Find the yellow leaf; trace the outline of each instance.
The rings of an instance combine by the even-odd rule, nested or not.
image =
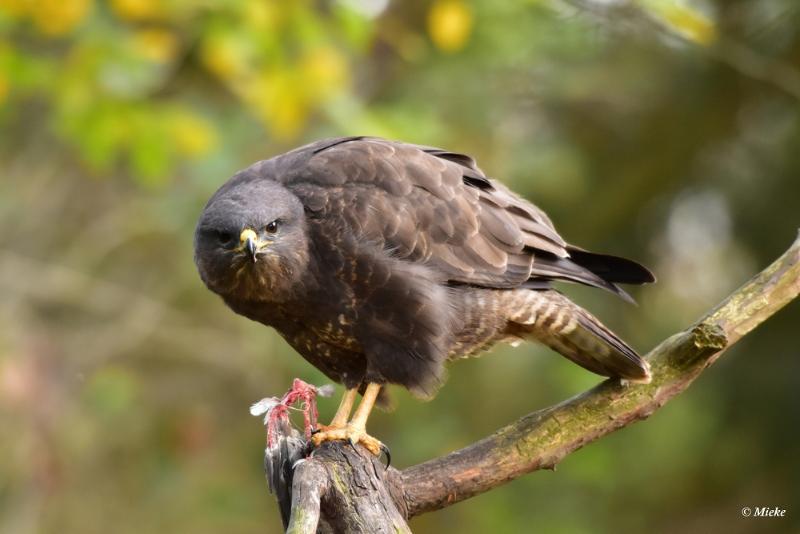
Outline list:
[[[241,40],[237,40],[235,36],[224,34],[219,34],[204,40],[201,50],[201,60],[211,72],[220,78],[227,81],[234,81],[249,72],[249,53],[245,45]]]
[[[161,63],[166,63],[174,58],[178,50],[178,41],[174,34],[169,31],[162,29],[145,29],[134,33],[133,42],[134,49],[142,56],[154,62]]]
[[[342,54],[332,47],[318,47],[309,52],[303,59],[300,65],[300,69],[303,80],[302,86],[306,89],[309,95],[322,100],[333,94],[338,93],[346,84],[349,76],[347,63]]]
[[[111,7],[115,14],[122,19],[130,21],[157,20],[163,18],[164,14],[163,7],[163,2],[160,0],[111,0]]]
[[[41,0],[32,4],[29,12],[36,29],[43,34],[54,37],[63,35],[73,30],[78,24],[84,20],[91,10],[92,6],[92,0]]]
[[[292,73],[280,70],[263,72],[256,82],[249,84],[246,99],[249,105],[254,108],[255,112],[275,136],[282,140],[291,140],[297,136],[305,124],[309,113],[309,102],[296,82],[296,78]]]
[[[442,51],[451,53],[460,50],[466,45],[471,33],[473,22],[472,10],[461,0],[437,0],[430,9],[427,19],[428,32],[434,44]]]
[[[170,129],[178,151],[190,157],[198,157],[208,153],[216,146],[217,139],[216,132],[211,124],[203,118],[188,112],[180,112],[170,119]]]
[[[0,106],[2,106],[5,102],[9,92],[9,84],[7,78],[0,71]]]
[[[713,42],[717,36],[717,32],[714,21],[707,16],[701,11],[687,4],[686,0],[637,0],[640,4],[658,18],[673,31],[691,41],[701,45],[707,45]]]
[[[297,137],[307,120],[308,112],[308,108],[307,103],[295,95],[284,99],[282,106],[275,108],[268,118],[272,131],[276,137],[282,140],[291,140]]]
[[[0,0],[0,12],[2,12],[14,16],[19,16],[24,15],[30,12],[33,6],[31,0]]]
[[[254,0],[246,3],[244,7],[244,22],[253,28],[268,31],[274,29],[280,17],[279,8],[275,3],[265,0]]]
[[[662,8],[662,14],[667,23],[672,26],[690,40],[702,45],[708,45],[716,39],[717,34],[715,26],[711,20],[701,13],[686,6],[677,5],[673,4]]]

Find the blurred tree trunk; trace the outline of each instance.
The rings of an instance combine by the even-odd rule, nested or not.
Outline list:
[[[652,368],[653,380],[649,385],[624,385],[614,378],[559,405],[529,414],[480,441],[456,452],[400,471],[385,467],[365,449],[340,442],[326,443],[305,459],[305,447],[285,446],[302,440],[298,432],[285,426],[279,438],[279,446],[270,448],[264,460],[270,485],[277,495],[287,532],[353,534],[411,532],[405,520],[420,514],[440,509],[491,489],[532,471],[552,468],[568,454],[609,433],[647,417],[685,389],[728,348],[795,298],[800,294],[800,240],[799,236],[789,250],[691,327],[666,339],[646,356]]]

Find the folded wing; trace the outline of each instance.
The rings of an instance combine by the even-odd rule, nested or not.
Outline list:
[[[276,162],[276,176],[303,200],[311,216],[324,221],[344,221],[360,239],[381,244],[394,255],[412,261],[426,263],[440,272],[443,278],[453,283],[495,288],[526,287],[543,288],[552,280],[576,282],[609,290],[623,297],[628,296],[616,283],[640,284],[654,281],[653,275],[638,263],[618,257],[593,253],[568,245],[558,233],[545,213],[498,182],[487,177],[469,156],[439,149],[372,138],[343,138],[317,143],[289,154],[283,162]]]

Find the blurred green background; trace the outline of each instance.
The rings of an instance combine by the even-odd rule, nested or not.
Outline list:
[[[800,4],[795,0],[588,0],[284,1],[248,0],[0,0],[0,532],[40,532],[279,532],[280,521],[262,475],[263,427],[247,413],[250,402],[285,391],[294,376],[319,384],[326,381],[268,329],[236,316],[201,285],[192,261],[192,232],[197,216],[211,193],[236,170],[308,141],[334,135],[373,134],[474,154],[482,167],[546,209],[567,239],[581,246],[636,258],[654,268],[660,283],[633,291],[641,306],[632,307],[598,291],[566,289],[643,352],[690,323],[787,248],[800,225]],[[479,497],[412,521],[414,532],[788,532],[800,528],[800,392],[799,306],[796,302],[740,343],[688,391],[648,419],[569,456],[554,472],[537,472]],[[465,446],[529,411],[552,405],[597,383],[599,379],[540,347],[529,345],[454,364],[448,385],[428,404],[396,391],[397,412],[373,414],[370,431],[392,447],[395,464],[404,467]],[[742,519],[742,506],[787,507],[784,520]],[[323,420],[331,416],[338,399],[325,399],[320,405]]]

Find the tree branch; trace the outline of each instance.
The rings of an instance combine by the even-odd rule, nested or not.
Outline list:
[[[327,488],[328,477],[323,466],[318,462],[304,462],[297,465],[292,486],[292,500],[290,520],[286,530],[287,534],[312,534],[316,532],[320,517],[320,508],[321,498]]]
[[[692,46],[716,60],[726,65],[742,75],[769,85],[795,99],[800,100],[800,74],[792,64],[773,57],[768,57],[758,53],[745,43],[724,35],[716,35],[712,41],[701,43],[681,33],[673,26],[655,16],[635,0],[622,0],[613,2],[592,0],[562,0],[564,4],[570,5],[581,12],[604,19],[617,26],[626,26],[647,35],[662,35],[672,40]]]
[[[409,532],[405,519],[427,512],[440,509],[491,489],[532,471],[552,468],[568,454],[601,437],[648,416],[686,388],[728,348],[795,298],[800,294],[800,239],[799,235],[789,250],[691,327],[665,340],[646,356],[651,366],[653,381],[647,385],[625,385],[615,378],[556,406],[529,414],[473,445],[439,458],[399,471],[392,469],[383,470],[377,460],[368,453],[337,442],[323,444],[294,474],[294,484],[288,479],[284,482],[295,491],[292,500],[292,532],[314,532],[317,517],[321,514],[320,531],[340,533]],[[272,458],[266,465],[287,465]]]
[[[800,235],[790,249],[771,265],[731,295],[711,312],[688,329],[665,340],[646,356],[651,366],[653,377],[651,384],[627,386],[616,380],[608,380],[593,389],[556,406],[530,414],[501,429],[491,436],[464,449],[404,470],[402,476],[410,516],[442,508],[486,491],[534,470],[551,469],[568,454],[607,434],[648,416],[686,388],[729,347],[796,297],[800,291]]]

